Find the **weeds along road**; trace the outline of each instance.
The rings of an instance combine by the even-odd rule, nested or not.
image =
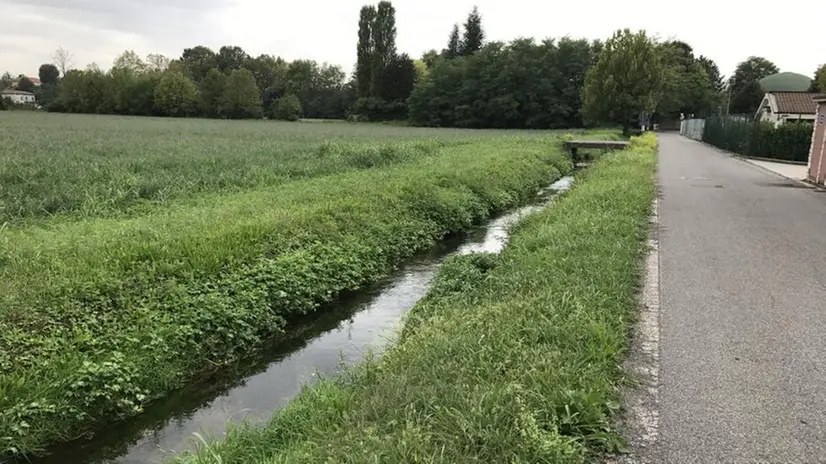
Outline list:
[[[660,347],[659,438],[645,461],[672,463],[723,462],[826,462],[826,281],[826,195],[677,135],[665,134],[660,137],[659,167],[660,203],[661,343]]]

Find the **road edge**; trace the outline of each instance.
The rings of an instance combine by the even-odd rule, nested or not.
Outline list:
[[[621,422],[621,429],[629,445],[629,453],[611,458],[606,462],[632,464],[653,462],[652,450],[659,438],[659,403],[660,313],[659,192],[652,203],[651,226],[644,265],[644,278],[642,284],[638,317],[633,330],[633,335],[628,355],[623,368],[634,383],[623,392],[623,416]]]

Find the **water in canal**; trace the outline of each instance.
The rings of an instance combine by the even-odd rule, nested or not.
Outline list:
[[[464,235],[444,241],[428,253],[418,257],[384,280],[314,316],[311,322],[293,326],[289,339],[269,348],[253,360],[239,365],[219,378],[210,380],[207,384],[181,390],[148,407],[141,416],[103,430],[91,441],[77,442],[55,449],[52,455],[34,462],[67,464],[78,463],[97,463],[142,464],[163,462],[172,455],[193,448],[197,440],[194,434],[209,437],[221,437],[230,421],[264,422],[278,409],[286,405],[300,390],[303,384],[311,383],[316,375],[332,375],[343,365],[358,361],[369,351],[379,353],[392,341],[403,315],[425,295],[440,263],[453,253],[500,252],[506,244],[509,226],[521,218],[542,209],[557,193],[569,189],[573,181],[573,177],[565,177],[539,192],[534,203],[496,218]]]

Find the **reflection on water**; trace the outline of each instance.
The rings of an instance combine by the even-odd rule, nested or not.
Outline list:
[[[369,349],[379,354],[392,338],[404,314],[424,296],[440,262],[452,253],[499,252],[506,246],[509,227],[523,217],[542,209],[555,194],[571,187],[574,178],[566,177],[539,192],[535,203],[499,217],[461,237],[441,244],[425,256],[421,256],[390,277],[315,317],[314,321],[292,329],[292,339],[281,343],[253,361],[236,367],[234,371],[206,384],[182,390],[151,406],[141,416],[101,432],[94,440],[62,447],[51,456],[38,461],[45,463],[159,463],[176,453],[193,448],[195,433],[218,438],[225,432],[228,421],[263,421],[289,402],[316,374],[329,375],[339,370],[342,363],[352,363],[362,358]]]

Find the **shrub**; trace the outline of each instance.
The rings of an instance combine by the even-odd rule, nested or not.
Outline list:
[[[274,119],[290,121],[298,121],[302,115],[302,110],[301,103],[296,95],[286,95],[274,101],[272,105],[271,116]]]
[[[731,117],[711,117],[706,120],[703,136],[703,141],[720,148],[748,157],[758,157],[800,162],[808,161],[809,152],[812,134],[812,125],[805,122],[787,122],[777,127],[771,123],[759,121],[753,121],[747,118],[735,116]]]

